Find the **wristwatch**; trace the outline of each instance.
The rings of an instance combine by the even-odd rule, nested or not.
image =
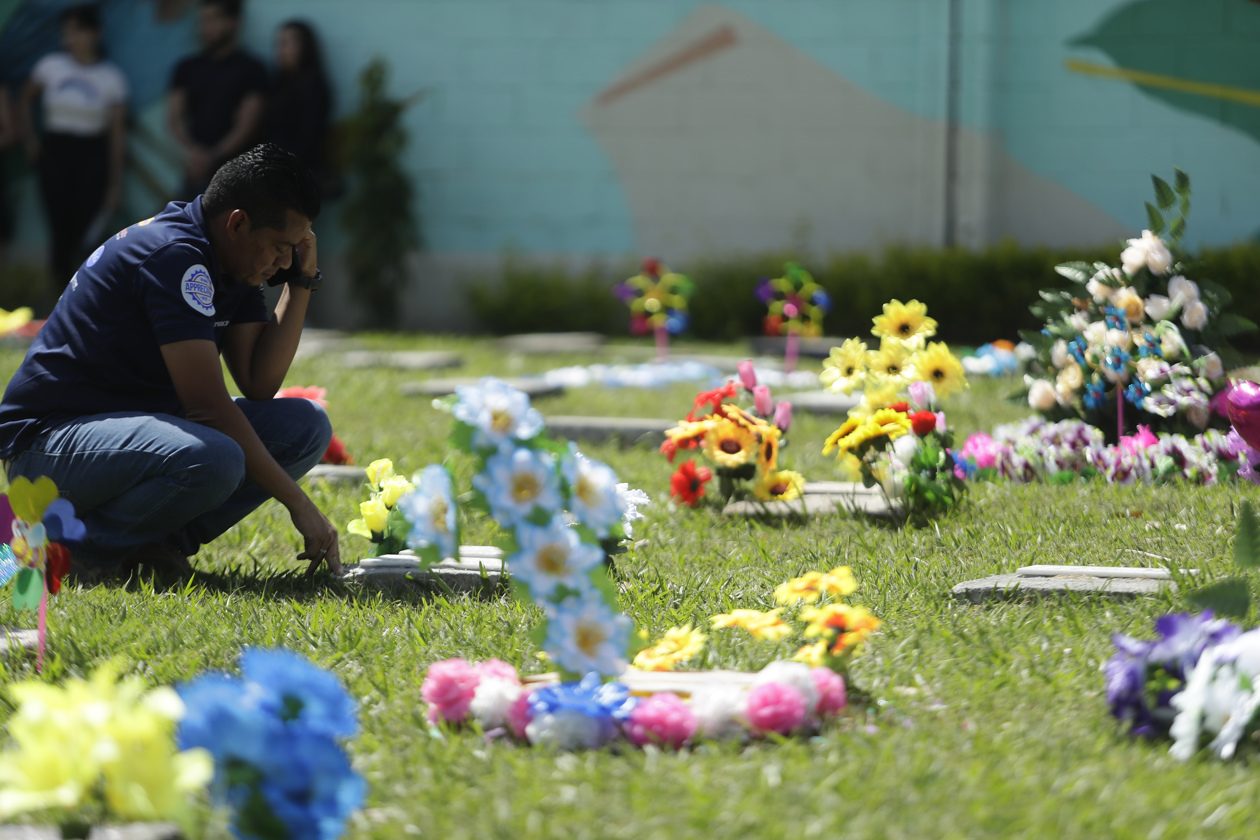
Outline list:
[[[317,268],[313,276],[300,276],[289,281],[291,283],[315,293],[320,287],[322,282],[322,272]]]

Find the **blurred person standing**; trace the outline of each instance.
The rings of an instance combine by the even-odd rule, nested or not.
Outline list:
[[[278,28],[275,41],[276,76],[268,102],[264,125],[266,139],[297,156],[324,183],[327,171],[327,140],[331,115],[331,94],[324,68],[320,46],[311,25],[301,20],[288,20]]]
[[[30,161],[38,168],[41,191],[50,231],[50,263],[55,294],[62,292],[86,254],[99,244],[109,219],[120,203],[126,144],[127,81],[117,66],[103,57],[100,45],[102,30],[98,5],[79,5],[66,8],[60,15],[62,51],[46,55],[35,64],[22,95],[17,121]],[[43,137],[35,130],[34,108],[37,98],[43,107]]]
[[[240,48],[239,35],[242,0],[202,0],[197,31],[203,51],[180,62],[175,69],[167,100],[168,129],[185,153],[184,175],[180,198],[190,200],[203,192],[219,165],[251,146],[257,134],[265,102],[267,75],[263,63]]]
[[[17,144],[19,137],[18,130],[12,108],[12,102],[8,85],[0,80],[0,266],[4,265],[6,246],[13,233],[13,217],[8,189],[8,169],[6,165],[5,154],[9,148]]]

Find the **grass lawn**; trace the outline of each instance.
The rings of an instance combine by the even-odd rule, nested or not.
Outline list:
[[[1123,602],[1081,599],[966,607],[949,597],[952,584],[1034,563],[1143,564],[1146,551],[1213,574],[1229,569],[1235,505],[1259,495],[1252,486],[1134,488],[979,485],[959,512],[927,529],[896,530],[867,520],[834,517],[788,526],[722,518],[712,509],[676,509],[667,502],[670,467],[652,449],[586,448],[655,500],[635,532],[645,542],[618,561],[628,580],[621,607],[652,634],[738,607],[769,609],[774,585],[801,572],[849,564],[862,587],[854,598],[884,619],[882,630],[855,664],[853,681],[875,699],[864,716],[831,726],[814,740],[702,747],[677,754],[644,751],[553,754],[461,734],[435,737],[424,722],[419,686],[428,663],[451,656],[504,658],[528,674],[545,669],[528,637],[536,609],[504,599],[386,598],[299,576],[298,538],[282,508],[271,502],[200,554],[193,563],[203,574],[189,586],[157,592],[142,586],[69,589],[51,601],[48,679],[57,680],[115,658],[154,683],[175,683],[205,669],[232,668],[243,645],[285,646],[336,672],[361,703],[362,735],[351,745],[355,764],[370,782],[368,807],[351,822],[350,838],[592,837],[1164,838],[1252,836],[1260,785],[1254,748],[1230,764],[1173,761],[1164,743],[1131,742],[1106,713],[1101,669],[1114,631],[1149,636],[1153,617],[1181,606],[1175,596]],[[398,385],[421,377],[410,372],[348,370],[321,356],[296,363],[286,384],[326,386],[334,428],[360,463],[389,456],[404,474],[444,457],[448,419],[422,399],[399,396]],[[696,389],[684,384],[659,391],[581,389],[536,403],[543,413],[682,417]],[[464,374],[522,374],[590,360],[573,356],[503,357],[488,341],[367,335],[360,338],[370,349],[454,349],[466,355]],[[960,435],[1027,414],[1002,400],[1012,383],[980,380],[944,408]],[[721,630],[693,667],[753,669],[794,652],[795,645],[754,642],[740,630]],[[820,445],[837,421],[799,415],[782,460],[815,480],[835,477]],[[314,499],[341,526],[356,515],[361,489],[315,486]],[[2,667],[4,681],[32,676],[32,661],[23,659]],[[343,559],[362,558],[368,542],[343,533]],[[34,626],[5,601],[0,604],[0,624]],[[0,350],[0,374],[7,380],[22,354]],[[488,526],[474,522],[464,541],[490,540]],[[739,352],[738,348],[705,344],[704,352]]]

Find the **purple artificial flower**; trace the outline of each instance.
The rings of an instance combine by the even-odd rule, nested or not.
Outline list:
[[[774,412],[774,402],[771,395],[771,391],[768,386],[758,385],[752,388],[754,400],[754,410],[757,415],[761,417],[769,417]]]
[[[792,402],[784,400],[777,403],[774,410],[773,424],[786,434],[791,425],[792,419]]]
[[[737,366],[738,375],[744,387],[750,391],[757,386],[757,380],[752,360],[746,360],[738,363]]]
[[[620,299],[624,303],[628,303],[639,295],[638,291],[627,284],[623,282],[615,285],[611,292]]]
[[[755,293],[758,300],[767,305],[774,300],[777,294],[772,282],[769,278],[763,278],[757,288]]]

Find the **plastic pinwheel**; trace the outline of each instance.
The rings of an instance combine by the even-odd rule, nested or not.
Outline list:
[[[24,477],[18,477],[11,483],[8,496],[0,495],[0,535],[9,537],[8,543],[0,546],[0,585],[14,579],[13,602],[16,608],[38,610],[38,665],[41,669],[46,635],[47,595],[58,593],[62,577],[69,571],[70,555],[64,544],[81,541],[86,533],[85,525],[76,518],[72,503],[59,497],[57,486],[50,478],[42,477],[33,482]]]
[[[657,259],[649,258],[642,261],[642,271],[614,287],[614,293],[631,309],[631,332],[637,336],[655,332],[659,344],[671,334],[681,334],[689,324],[688,299],[694,292],[694,283],[684,275],[672,272]]]
[[[768,313],[763,321],[764,331],[767,335],[795,334],[811,337],[822,336],[822,320],[831,307],[830,298],[822,287],[814,281],[813,277],[797,263],[789,262],[785,264],[783,277],[763,279],[756,292],[758,298],[767,305]]]

